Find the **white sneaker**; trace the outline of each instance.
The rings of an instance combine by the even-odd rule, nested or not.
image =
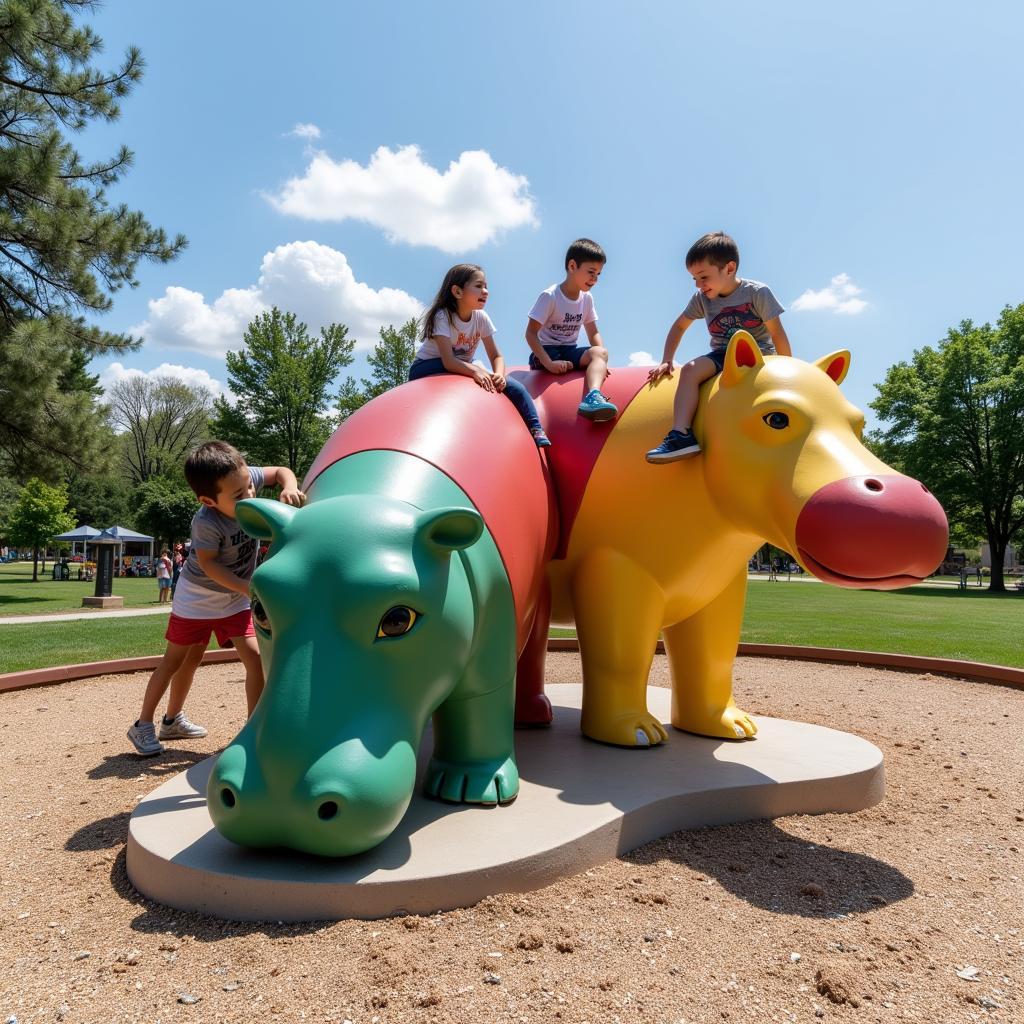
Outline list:
[[[162,719],[159,732],[159,739],[195,739],[207,736],[207,729],[188,720],[181,710],[170,723]]]
[[[162,753],[165,747],[157,740],[154,723],[140,721],[132,725],[127,732],[127,736],[141,756],[154,756]]]

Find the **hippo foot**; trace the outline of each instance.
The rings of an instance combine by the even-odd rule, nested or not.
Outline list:
[[[445,802],[477,804],[492,806],[511,804],[519,793],[519,777],[517,767],[513,757],[489,762],[459,762],[444,760],[435,757],[431,759],[425,774],[423,791],[426,796],[436,798]]]
[[[744,711],[731,704],[718,715],[710,714],[705,717],[689,716],[685,718],[673,719],[672,723],[675,728],[698,735],[735,740],[742,740],[752,738],[757,734],[757,727],[753,720]]]
[[[515,706],[515,724],[516,728],[544,727],[549,726],[554,718],[550,701],[546,695],[541,693],[517,698]]]
[[[614,717],[604,716],[584,716],[582,731],[588,738],[612,745],[630,747],[646,747],[659,745],[668,739],[667,733],[662,723],[645,711],[634,711]]]

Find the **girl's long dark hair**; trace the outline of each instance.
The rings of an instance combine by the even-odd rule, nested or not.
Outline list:
[[[464,287],[472,278],[475,273],[483,271],[479,265],[471,264],[459,264],[449,269],[431,305],[423,317],[421,338],[425,341],[433,335],[433,325],[436,315],[443,310],[448,313],[449,321],[457,309],[457,301],[452,292],[453,287]]]

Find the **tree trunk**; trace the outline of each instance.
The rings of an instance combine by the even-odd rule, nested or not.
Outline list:
[[[33,551],[33,582],[38,582],[38,560],[39,548],[34,546]]]
[[[1004,593],[1006,591],[1003,571],[1007,541],[1002,538],[997,539],[990,537],[989,542],[990,554],[992,563],[991,570],[990,592]]]

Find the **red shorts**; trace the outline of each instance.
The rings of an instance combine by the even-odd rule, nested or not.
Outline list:
[[[256,636],[250,608],[233,615],[215,619],[198,619],[184,618],[171,613],[165,635],[166,641],[180,646],[207,645],[211,634],[215,634],[220,647],[228,647],[235,638]]]

